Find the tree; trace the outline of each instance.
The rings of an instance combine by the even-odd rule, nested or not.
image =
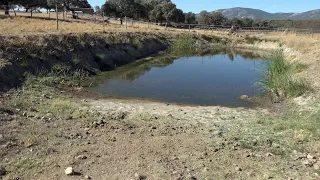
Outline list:
[[[161,24],[163,20],[164,22],[165,20],[164,15],[161,5],[157,5],[149,14],[150,21],[151,20],[156,21],[156,22],[160,21]]]
[[[102,6],[102,11],[104,12],[106,16],[114,16],[118,17],[118,13],[116,8],[114,4],[107,2],[103,5]]]
[[[75,17],[74,15],[75,13],[73,7],[86,8],[91,8],[91,6],[88,2],[87,0],[47,0],[47,6],[52,7],[57,6],[55,7],[62,8],[65,10],[68,10],[72,12],[73,17]],[[40,1],[44,1],[42,0],[37,0]]]
[[[169,21],[173,21],[175,17],[175,15],[176,5],[171,2],[169,2],[165,3],[162,7],[162,9],[163,15],[166,21],[166,25]]]
[[[253,19],[248,18],[244,18],[243,20],[242,18],[243,26],[246,27],[252,27],[253,25]]]
[[[95,6],[94,9],[95,9],[95,13],[98,15],[102,15],[103,13],[101,8],[99,7],[101,6]]]
[[[178,22],[183,22],[185,17],[182,10],[176,8],[176,5],[169,0],[107,0],[105,4],[104,4],[102,8],[106,15],[118,17],[119,18],[128,17],[136,19],[145,19],[152,20],[158,22],[164,22],[162,21],[171,22],[169,21]]]
[[[204,10],[205,11],[201,11],[200,13],[199,22],[200,24],[209,25],[211,20],[211,18],[210,13]]]
[[[221,25],[228,19],[226,18],[225,18],[221,12],[212,12],[209,17],[210,17],[210,24],[217,25]]]
[[[190,12],[186,13],[185,14],[185,23],[190,24],[195,24],[196,22],[196,17],[194,13]]]

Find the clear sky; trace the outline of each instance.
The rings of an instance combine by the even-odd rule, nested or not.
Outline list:
[[[302,12],[316,9],[320,9],[320,0],[171,0],[178,5],[176,6],[186,12],[191,11],[197,13],[203,10],[211,11],[219,9],[229,8],[236,7],[243,7],[259,9],[269,12]],[[88,0],[92,6],[98,5],[100,6],[104,4],[105,0]]]

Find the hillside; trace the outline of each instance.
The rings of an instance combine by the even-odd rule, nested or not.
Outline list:
[[[244,18],[263,19],[272,19],[279,20],[283,19],[302,20],[320,20],[320,9],[299,13],[271,13],[257,9],[256,9],[236,7],[234,8],[224,9],[216,10],[221,13],[225,16],[230,19],[235,18]]]

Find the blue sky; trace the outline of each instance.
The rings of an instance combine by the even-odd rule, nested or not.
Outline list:
[[[191,11],[197,13],[203,10],[211,11],[219,9],[237,7],[245,7],[259,9],[270,12],[302,12],[316,9],[320,9],[320,0],[171,0],[177,4],[178,8],[179,8],[186,12]],[[88,0],[92,6],[98,5],[102,5],[106,0]]]

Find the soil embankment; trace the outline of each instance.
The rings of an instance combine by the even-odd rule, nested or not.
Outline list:
[[[122,34],[84,34],[76,35],[72,34],[68,35],[26,36],[28,37],[0,37],[1,41],[0,46],[0,58],[1,62],[0,75],[0,90],[18,86],[21,82],[21,78],[27,73],[36,74],[49,72],[54,68],[68,69],[70,71],[74,71],[78,69],[82,69],[92,74],[96,74],[101,71],[110,70],[117,66],[129,63],[167,49],[169,43],[160,35],[134,34],[124,33]]]

